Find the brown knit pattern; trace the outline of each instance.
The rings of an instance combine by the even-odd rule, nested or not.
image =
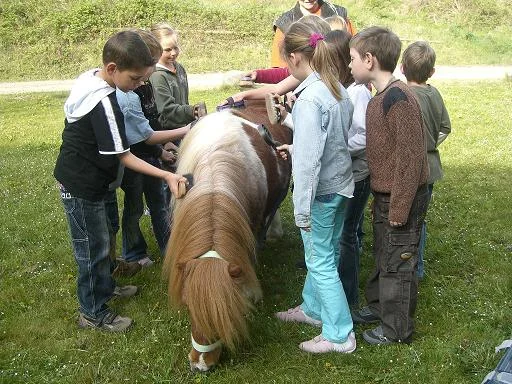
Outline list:
[[[383,91],[372,98],[368,105],[366,121],[367,129],[367,155],[372,191],[390,194],[389,220],[405,224],[418,187],[426,182],[429,174],[426,147],[426,140],[422,121],[420,108],[412,92],[406,84],[398,80],[388,85]]]

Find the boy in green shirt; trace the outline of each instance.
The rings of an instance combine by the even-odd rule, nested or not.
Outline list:
[[[437,148],[446,138],[451,131],[451,124],[449,116],[442,97],[438,90],[434,87],[426,82],[435,72],[435,67],[436,54],[432,47],[425,41],[418,41],[409,45],[403,53],[402,58],[401,71],[406,77],[408,86],[414,92],[420,106],[424,126],[426,135],[427,147],[427,156],[430,174],[427,182],[430,201],[432,194],[434,182],[442,178],[443,176],[439,152]],[[424,262],[423,257],[425,248],[426,236],[426,222],[424,222],[421,233],[418,254],[418,268],[417,273],[419,278],[422,279],[424,275]]]

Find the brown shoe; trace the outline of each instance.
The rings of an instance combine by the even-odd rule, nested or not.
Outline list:
[[[113,279],[114,278],[123,277],[130,277],[134,275],[140,271],[142,267],[138,262],[128,262],[121,258],[116,258],[117,265],[112,274]]]

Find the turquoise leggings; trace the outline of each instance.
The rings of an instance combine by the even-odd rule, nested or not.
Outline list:
[[[331,194],[316,197],[313,203],[311,213],[311,231],[301,230],[305,253],[305,259],[308,270],[302,294],[303,298],[302,309],[307,315],[322,322],[322,336],[331,342],[340,343],[346,341],[349,334],[353,328],[352,320],[345,293],[342,286],[337,269],[340,259],[340,240],[344,219],[344,214],[347,198],[337,194]]]

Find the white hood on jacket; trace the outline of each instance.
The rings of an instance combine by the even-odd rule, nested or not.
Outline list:
[[[64,105],[64,110],[67,121],[70,123],[77,121],[93,109],[102,99],[110,94],[110,93],[115,92],[115,88],[111,87],[104,79],[94,75],[101,69],[92,69],[80,75],[76,80],[72,88],[69,96]]]

